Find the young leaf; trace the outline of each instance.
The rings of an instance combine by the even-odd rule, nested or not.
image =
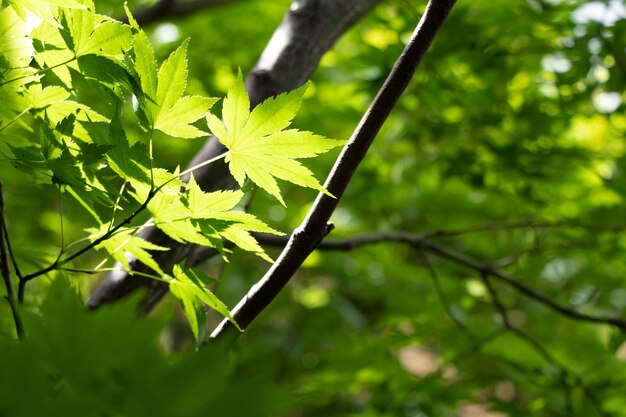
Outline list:
[[[84,56],[90,54],[105,56],[113,58],[121,58],[124,53],[130,49],[132,39],[131,36],[131,31],[129,27],[119,22],[111,21],[105,21],[95,27],[86,40],[78,46],[76,53],[77,57]]]
[[[30,100],[30,107],[34,109],[41,109],[56,103],[62,102],[68,98],[70,94],[66,89],[56,86],[49,86],[42,89],[41,84],[33,84],[26,90],[25,95]]]
[[[282,179],[304,187],[312,188],[330,195],[313,176],[311,172],[295,159],[313,157],[345,143],[294,129],[284,130],[291,122],[298,109],[307,86],[265,101],[258,106],[250,114],[248,97],[245,92],[242,78],[240,73],[236,82],[229,92],[223,104],[223,123],[215,116],[209,113],[206,117],[209,129],[230,151],[226,158],[230,172],[242,187],[247,178],[274,196],[284,205],[276,179]]]
[[[192,175],[188,185],[187,203],[193,223],[201,229],[206,237],[215,234],[220,237],[228,240],[240,248],[253,253],[270,262],[272,261],[249,232],[264,232],[279,235],[283,234],[267,225],[252,214],[236,211],[231,211],[240,200],[243,195],[242,191],[222,191],[207,193],[203,192],[197,184]]]
[[[62,29],[46,23],[42,23],[32,31],[30,36],[33,40],[36,52],[34,57],[40,68],[47,68],[62,81],[65,86],[71,89],[72,83],[72,79],[69,68],[76,68],[76,63],[72,61],[74,57],[74,53],[66,45],[72,39],[67,29]]]
[[[188,41],[186,41],[170,55],[160,68],[157,76],[153,52],[144,33],[140,31],[135,36],[135,65],[142,89],[142,93],[137,96],[141,113],[140,118],[146,121],[148,130],[159,130],[173,137],[188,138],[195,138],[208,135],[191,124],[204,116],[217,100],[212,98],[193,96],[183,96],[186,87],[187,75],[187,61],[186,54]]]
[[[200,301],[219,313],[230,321],[241,331],[242,331],[234,320],[225,304],[214,295],[211,291],[207,289],[202,281],[201,276],[207,277],[199,271],[189,270],[185,271],[178,265],[173,266],[173,276],[169,283],[169,287],[172,294],[182,302],[184,310],[195,338],[197,341],[199,337],[198,318],[198,310],[196,306]]]
[[[145,240],[135,235],[136,230],[123,228],[98,245],[97,244],[96,249],[105,249],[115,260],[120,262],[126,270],[130,269],[125,252],[132,254],[137,259],[160,275],[164,273],[148,251],[167,251],[169,248],[156,245]],[[86,229],[90,234],[89,238],[93,241],[105,235],[108,230],[108,224],[104,224],[97,228]]]

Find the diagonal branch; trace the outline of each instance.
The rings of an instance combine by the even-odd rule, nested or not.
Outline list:
[[[322,240],[329,220],[358,166],[365,156],[374,139],[412,77],[454,4],[456,0],[430,0],[424,14],[407,45],[391,71],[388,77],[336,162],[324,186],[336,199],[320,193],[302,224],[292,234],[285,248],[275,263],[265,275],[234,308],[232,315],[241,328],[245,329],[273,300],[309,255]],[[223,320],[212,334],[212,338],[236,338],[239,333],[232,323]]]

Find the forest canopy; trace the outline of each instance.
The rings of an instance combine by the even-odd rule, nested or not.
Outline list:
[[[205,413],[227,416],[626,416],[626,148],[625,144],[626,6],[622,0],[432,1],[376,0],[193,0],[128,1],[90,0],[6,0],[0,8],[0,262],[4,286],[0,312],[0,415],[195,416]],[[365,136],[374,142],[358,149]]]

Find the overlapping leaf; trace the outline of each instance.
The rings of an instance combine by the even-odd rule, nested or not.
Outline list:
[[[212,98],[197,96],[183,96],[186,87],[187,75],[187,41],[177,48],[161,66],[157,74],[153,51],[144,32],[140,31],[134,35],[134,71],[141,89],[137,96],[140,114],[140,120],[144,123],[147,130],[159,130],[171,136],[183,138],[195,138],[205,136],[208,134],[191,124],[203,117],[217,100]]]
[[[136,236],[136,230],[133,228],[123,228],[96,246],[97,249],[101,248],[106,250],[115,260],[119,262],[128,270],[129,266],[126,253],[130,253],[137,259],[160,275],[163,275],[163,271],[148,251],[164,251],[169,250],[169,248],[156,245]],[[108,230],[108,224],[104,224],[97,228],[91,228],[86,230],[90,233],[90,238],[93,242],[106,234]]]
[[[45,21],[50,24],[58,25],[55,19],[55,14],[58,7],[69,9],[86,9],[86,6],[74,0],[7,0],[5,1],[13,7],[22,20],[27,21],[29,20],[31,14]]]
[[[215,116],[209,113],[206,117],[211,132],[230,150],[226,158],[231,173],[241,186],[247,178],[271,194],[284,204],[276,178],[291,182],[300,186],[312,188],[330,195],[314,177],[310,171],[296,159],[314,157],[344,143],[307,132],[294,129],[283,130],[289,126],[299,107],[308,85],[267,100],[250,112],[250,103],[240,73],[236,82],[223,103],[223,123]]]
[[[153,172],[153,181],[160,191],[149,201],[147,207],[153,217],[156,226],[173,239],[182,243],[187,242],[215,248],[224,254],[222,239],[226,239],[242,249],[254,253],[262,258],[271,262],[271,260],[250,233],[261,232],[276,234],[282,234],[270,227],[251,214],[231,210],[239,203],[244,194],[240,191],[222,191],[207,193],[201,190],[192,176],[186,190],[181,191],[182,182],[179,180],[171,181],[176,175],[156,168]],[[134,190],[133,197],[142,204],[148,197],[151,187],[149,183],[131,177],[130,182]],[[167,182],[166,186],[158,187]]]
[[[202,310],[198,304],[203,303],[219,313],[233,323],[237,328],[241,330],[231,315],[226,305],[213,294],[210,290],[206,288],[205,284],[201,278],[209,278],[199,271],[191,270],[184,271],[180,266],[175,265],[173,269],[173,276],[169,281],[169,287],[172,294],[181,301],[184,310],[195,338],[199,341],[200,335],[199,323],[201,319]]]

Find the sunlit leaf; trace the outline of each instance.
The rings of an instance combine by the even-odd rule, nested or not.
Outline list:
[[[235,84],[228,93],[223,105],[223,114],[224,124],[216,117],[210,113],[206,116],[209,129],[229,150],[226,160],[229,164],[229,171],[241,186],[247,178],[271,194],[284,204],[276,178],[291,182],[298,185],[315,189],[326,194],[330,195],[314,177],[310,171],[295,159],[315,156],[343,144],[343,142],[324,138],[311,133],[294,130],[282,130],[290,124],[300,105],[306,86],[263,102],[250,113],[250,105],[248,97],[244,90],[243,80],[240,73]]]

